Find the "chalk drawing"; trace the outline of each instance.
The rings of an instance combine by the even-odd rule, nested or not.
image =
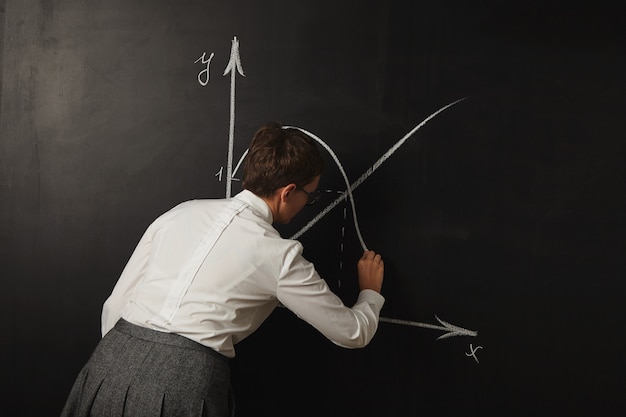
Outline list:
[[[471,357],[473,357],[478,364],[479,362],[479,361],[476,355],[476,353],[478,349],[482,349],[482,346],[478,346],[475,348],[472,347],[474,346],[470,343],[469,347],[470,349],[470,353],[466,353],[466,356]]]
[[[218,181],[220,181],[221,183],[223,172],[223,165],[218,172],[213,176],[218,177]]]
[[[342,165],[331,147],[314,134],[302,128],[294,126],[283,126],[284,129],[290,128],[299,130],[317,141],[330,154],[341,173],[346,186],[346,191],[295,234],[290,238],[297,239],[342,201],[349,198],[351,204],[354,224],[359,241],[363,249],[367,251],[367,247],[363,239],[358,222],[352,191],[358,187],[412,136],[429,121],[445,110],[466,99],[465,97],[459,99],[444,106],[427,117],[398,141],[351,185]],[[234,141],[235,113],[235,88],[236,72],[244,76],[239,53],[239,41],[235,35],[232,41],[230,58],[223,75],[231,73],[229,138],[226,180],[226,198],[231,197],[231,193],[233,177],[239,168],[248,153],[247,149],[240,158],[234,170],[232,169]],[[218,172],[220,180],[222,175],[222,171]]]
[[[354,200],[352,192],[370,176],[394,153],[414,134],[429,121],[440,113],[467,98],[461,98],[441,108],[427,117],[396,143],[384,154],[352,184],[350,184],[344,169],[334,152],[325,142],[314,134],[304,129],[293,126],[283,126],[284,129],[290,128],[299,130],[312,138],[322,145],[332,157],[343,177],[346,187],[346,191],[341,194],[338,198],[325,208],[306,225],[292,236],[291,239],[297,239],[307,231],[341,202],[347,198],[350,200],[355,227],[359,241],[363,249],[367,251],[367,247],[363,239],[358,222]],[[245,158],[248,151],[246,150],[240,159],[234,171],[229,176],[227,172],[227,181],[231,181],[230,180]]]
[[[430,324],[404,320],[380,317],[381,322],[410,326],[416,327],[446,331],[446,333],[438,337],[437,340],[458,336],[467,336],[476,337],[479,332],[470,330],[457,326],[451,324],[442,320],[435,315],[436,320],[441,324],[441,326]]]
[[[237,164],[233,171],[232,176],[234,176],[244,160],[248,153],[248,149],[246,149]],[[236,178],[232,178],[233,180]]]
[[[194,63],[201,61],[202,64],[206,64],[206,68],[199,72],[197,77],[198,81],[202,86],[206,86],[210,80],[210,69],[209,71],[211,61],[214,57],[214,53],[211,53],[210,57],[206,60],[206,52],[204,52],[201,57],[197,59]],[[204,74],[204,79],[202,78]]]
[[[358,187],[394,153],[401,146],[415,133],[429,121],[443,111],[460,102],[466,98],[461,98],[441,108],[427,117],[396,143],[384,154],[356,181],[352,184],[349,184],[345,175],[343,176],[346,183],[347,190],[309,222],[309,223],[291,237],[293,239],[297,239],[328,213],[338,204],[348,196],[353,207],[353,211],[355,227],[363,248],[366,249],[364,242],[363,242],[356,217],[356,213],[354,209],[354,204],[352,195],[352,191]],[[343,168],[337,159],[334,156],[335,161],[338,165],[340,171],[344,174]],[[323,143],[320,139],[308,132],[302,130],[320,142]]]
[[[223,75],[226,76],[229,72],[231,75],[230,103],[230,114],[229,139],[227,169],[226,178],[227,176],[226,187],[226,198],[231,198],[232,168],[233,153],[234,139],[235,113],[235,85],[236,73],[238,73],[242,76],[244,76],[239,53],[239,42],[235,36],[232,41],[231,52],[229,61]]]
[[[461,98],[446,105],[431,114],[400,139],[353,183],[350,183],[342,165],[330,146],[314,134],[302,128],[294,126],[284,126],[283,128],[297,129],[317,141],[330,154],[341,173],[347,188],[337,198],[294,235],[290,239],[296,239],[307,231],[342,201],[349,199],[353,220],[359,241],[364,251],[368,249],[364,241],[358,223],[355,204],[352,192],[370,176],[413,135],[428,122],[447,109],[466,99]],[[247,148],[233,169],[234,128],[235,124],[235,85],[236,73],[244,76],[239,53],[239,42],[235,36],[232,41],[230,58],[223,75],[231,74],[230,105],[230,115],[228,157],[226,176],[226,198],[231,198],[232,181],[239,181],[234,177],[248,153]],[[437,340],[458,336],[465,336],[476,337],[479,332],[470,330],[446,322],[435,316],[440,325],[390,318],[380,317],[380,322],[445,331]],[[210,62],[213,56],[206,60],[204,55],[195,62],[201,61],[207,64],[207,68],[198,75],[198,81],[202,84],[200,76],[206,70],[206,83],[209,79],[208,74]],[[478,346],[475,350],[470,343],[470,353],[465,355],[472,356],[478,362],[475,352],[483,346]],[[221,182],[223,171],[223,166],[216,175]],[[341,250],[343,250],[343,240],[346,228],[342,226],[342,235]],[[344,209],[344,221],[346,217],[346,209]],[[344,266],[340,264],[340,270]]]
[[[362,237],[358,223],[355,206],[354,199],[352,195],[352,187],[351,187],[347,176],[344,169],[334,151],[323,141],[318,137],[310,132],[298,127],[289,126],[285,126],[282,128],[286,129],[290,128],[299,130],[300,131],[311,137],[323,146],[332,157],[341,173],[346,185],[347,189],[346,191],[350,201],[352,209],[353,219],[358,238],[361,245],[364,251],[366,251],[367,247]],[[292,237],[292,239],[296,239],[298,237]]]

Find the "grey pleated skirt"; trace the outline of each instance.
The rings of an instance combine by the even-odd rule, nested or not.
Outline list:
[[[234,415],[234,404],[230,382],[230,371],[228,359],[211,349],[179,335],[160,332],[145,328],[120,320],[115,326],[100,342],[87,363],[77,377],[60,417],[127,417],[224,417]]]

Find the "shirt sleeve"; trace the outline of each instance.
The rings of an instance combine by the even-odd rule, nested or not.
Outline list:
[[[277,296],[281,303],[292,311],[299,317],[310,324],[335,344],[347,348],[360,348],[365,346],[370,342],[377,330],[380,311],[384,303],[384,297],[373,290],[364,290],[360,292],[356,302],[351,308],[346,306],[338,296],[331,291],[327,284],[316,271],[313,264],[302,257],[302,245],[297,241],[286,257],[281,276],[278,283]]]
[[[153,223],[146,231],[140,240],[124,269],[111,294],[105,302],[103,306],[101,320],[101,332],[103,336],[110,331],[121,317],[125,308],[130,300],[136,286],[144,276],[146,267],[150,256],[152,239],[154,232],[155,226]]]

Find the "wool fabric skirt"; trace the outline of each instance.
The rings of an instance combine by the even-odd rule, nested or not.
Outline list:
[[[230,370],[227,358],[207,347],[179,335],[160,332],[134,325],[122,319],[103,337],[75,381],[60,417],[203,417],[224,417],[234,415],[234,404],[230,382]]]

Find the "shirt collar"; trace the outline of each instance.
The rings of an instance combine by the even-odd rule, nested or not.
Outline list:
[[[273,223],[273,215],[268,204],[264,200],[248,190],[245,189],[233,197],[234,198],[245,203],[249,206],[261,216],[266,221],[271,224]]]

